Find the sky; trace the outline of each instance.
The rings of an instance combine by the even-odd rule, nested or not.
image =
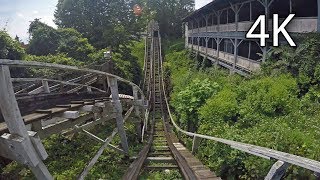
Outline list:
[[[41,22],[43,22],[53,27],[57,27],[56,26],[53,21],[55,8],[58,0],[0,0],[0,29],[6,29],[13,38],[14,38],[17,34],[22,41],[27,42],[29,38],[28,29],[30,22],[34,20],[35,18],[39,18]],[[203,6],[212,1],[213,0],[195,0],[195,5],[197,9]]]

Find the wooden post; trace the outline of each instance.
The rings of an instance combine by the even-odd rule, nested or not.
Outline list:
[[[64,90],[64,84],[60,83],[60,92],[63,92]],[[63,81],[61,74],[60,76],[59,74],[58,79],[59,81]]]
[[[200,138],[196,136],[194,136],[193,139],[192,148],[192,152],[193,154],[197,152],[199,146],[201,141],[201,138]]]
[[[116,119],[118,130],[120,136],[122,147],[127,154],[129,150],[128,145],[126,134],[124,127],[124,125],[122,113],[123,111],[122,106],[120,101],[119,96],[118,86],[117,79],[113,77],[108,77],[108,84],[110,88],[112,96],[112,101],[116,111]]]
[[[50,87],[49,89],[48,81],[43,80],[42,83],[44,93],[50,93]]]
[[[37,179],[53,179],[51,175],[46,167],[40,158],[40,155],[36,151],[31,141],[25,125],[22,118],[15,96],[13,89],[13,86],[11,80],[10,71],[8,66],[0,66],[0,100],[1,98],[0,105],[1,111],[10,133],[21,137],[25,139],[26,143],[20,151],[22,151],[21,158],[27,158],[31,160],[30,162],[26,161],[26,163],[35,175]]]
[[[208,55],[208,44],[209,38],[207,37],[205,38],[206,48],[206,58]]]
[[[290,164],[279,160],[279,161],[276,162],[271,168],[268,174],[265,178],[265,180],[280,180],[285,173],[287,168],[291,165]]]
[[[87,87],[87,91],[88,93],[92,93],[92,88],[88,86]]]
[[[138,88],[135,86],[133,86],[133,95],[134,99],[135,113],[136,118],[138,119],[135,124],[136,124],[137,133],[139,141],[141,141],[142,137],[141,124],[141,120],[140,111],[138,99]]]
[[[232,73],[234,73],[236,69],[236,65],[238,56],[238,39],[236,38],[234,42],[234,60]]]

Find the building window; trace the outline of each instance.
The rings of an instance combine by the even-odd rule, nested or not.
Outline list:
[[[208,43],[208,48],[212,48],[213,46],[213,41],[214,39],[213,38],[209,38]]]
[[[223,11],[220,17],[220,24],[227,24],[227,18],[228,20],[227,14],[228,16],[228,11],[227,10],[223,10]]]
[[[193,38],[193,43],[194,45],[198,45],[198,41],[196,37]]]
[[[251,51],[250,56],[249,58],[253,60],[259,60],[263,58],[258,54],[262,54],[261,48],[259,46],[256,42],[252,41],[251,42]]]
[[[252,5],[252,20],[254,20],[254,21],[261,15],[265,15],[265,9],[263,5],[259,2],[257,1],[253,1],[251,5]]]
[[[208,17],[208,26],[212,26],[212,18],[213,18],[211,13]]]
[[[270,7],[270,17],[268,18],[272,18],[272,14],[278,14],[280,18],[286,18],[290,13],[290,0],[274,0]]]
[[[245,57],[243,58],[248,58],[249,56],[249,48],[250,44],[249,46],[249,41],[244,41],[239,45],[238,50],[238,56]]]
[[[212,17],[212,25],[217,25],[217,16],[213,14]]]
[[[215,39],[213,37],[212,40],[212,48],[216,50],[217,50],[217,43]]]
[[[224,41],[224,52],[226,52],[232,54],[234,53],[234,46],[232,42],[230,41],[232,40],[227,39],[225,40]]]
[[[296,17],[317,17],[318,15],[318,11],[317,6],[318,8],[317,1],[318,0],[307,0],[307,2],[306,4],[306,0],[292,0],[292,13],[296,14]]]
[[[240,10],[239,15],[239,22],[244,21],[250,21],[250,3],[245,3]]]
[[[235,23],[235,15],[234,11],[230,8],[228,10],[228,14],[227,12],[228,16],[228,22],[226,23]]]

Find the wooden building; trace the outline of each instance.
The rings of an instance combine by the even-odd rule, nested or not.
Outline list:
[[[212,2],[191,14],[184,19],[185,25],[185,34],[186,48],[190,49],[194,52],[199,53],[199,56],[206,57],[213,62],[240,74],[247,74],[260,69],[260,65],[265,59],[267,52],[272,44],[272,14],[278,14],[280,19],[280,23],[290,14],[295,14],[294,19],[290,22],[286,28],[288,32],[292,35],[299,33],[315,32],[320,30],[320,19],[318,15],[320,0],[213,0]],[[260,15],[266,15],[268,21],[266,29],[268,29],[267,33],[270,33],[270,38],[267,42],[267,47],[261,47],[258,39],[247,39],[246,35],[248,31]],[[282,39],[282,43],[287,43],[286,39]]]

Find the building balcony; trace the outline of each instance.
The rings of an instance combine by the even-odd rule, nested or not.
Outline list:
[[[227,64],[227,66],[228,68],[234,64],[235,63],[235,59],[234,54],[226,53],[228,52],[219,51],[219,54],[217,50],[209,48],[208,48],[206,52],[206,48],[201,46],[193,45],[193,50],[196,51],[199,49],[199,51],[201,54],[201,55],[210,57],[223,63]],[[235,64],[238,69],[243,69],[248,72],[254,72],[260,70],[261,64],[261,62],[250,59],[243,57],[239,56],[238,55],[236,64]],[[190,49],[192,48],[192,44],[188,44],[188,48]]]
[[[237,28],[236,23],[234,23],[224,24],[211,26],[198,28],[191,30],[188,31],[189,35],[193,33],[212,32],[233,32],[237,31],[244,32],[248,32],[254,22],[248,21],[243,21],[238,23],[238,31]],[[295,18],[288,24],[287,28],[286,28],[288,32],[295,33],[303,33],[316,32],[317,30],[317,17],[308,17],[302,18],[298,17],[300,18]],[[273,31],[272,30],[273,25],[272,20],[269,20],[269,31]],[[280,19],[279,25],[280,24],[284,21],[284,19]]]

